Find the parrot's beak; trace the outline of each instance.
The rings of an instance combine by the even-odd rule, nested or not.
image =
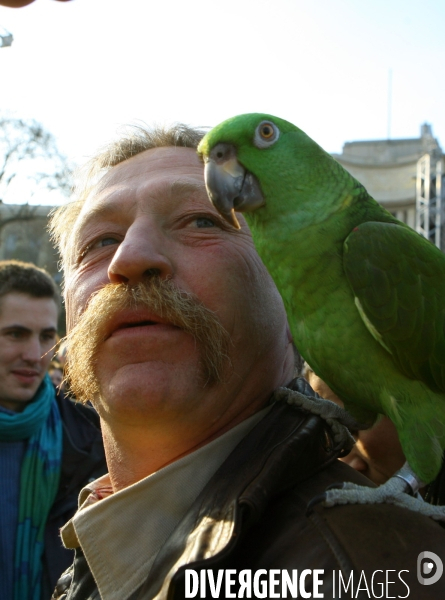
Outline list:
[[[243,166],[238,162],[235,147],[224,143],[219,143],[213,148],[208,156],[204,157],[205,167],[205,181],[207,192],[212,203],[224,219],[239,230],[240,226],[234,210],[241,212],[255,210],[264,204],[264,198],[259,184],[254,175],[245,170]]]

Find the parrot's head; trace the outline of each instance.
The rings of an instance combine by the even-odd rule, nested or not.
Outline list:
[[[309,166],[317,154],[327,154],[302,131],[294,125],[282,119],[266,114],[251,113],[237,116],[223,122],[208,132],[199,145],[198,152],[205,165],[205,183],[210,200],[223,217],[236,228],[240,228],[235,212],[250,212],[262,208],[265,215],[270,208],[276,215],[285,209],[286,189],[294,191],[308,179]],[[274,201],[281,205],[269,206]],[[278,194],[281,189],[285,194]]]

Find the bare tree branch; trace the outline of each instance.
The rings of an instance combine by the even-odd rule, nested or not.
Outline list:
[[[22,200],[27,201],[39,190],[53,190],[58,189],[63,194],[68,196],[71,189],[70,167],[66,158],[59,151],[54,137],[51,133],[45,130],[41,124],[34,120],[15,119],[0,115],[0,199],[6,202],[12,197],[12,192],[20,186],[20,190],[24,190]]]

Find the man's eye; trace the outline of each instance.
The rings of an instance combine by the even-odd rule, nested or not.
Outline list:
[[[54,333],[47,333],[41,335],[42,341],[49,342],[51,342],[55,340],[56,336],[56,334]]]
[[[19,331],[12,330],[7,333],[8,336],[14,339],[19,339],[23,337],[23,332]]]
[[[90,247],[97,247],[97,248],[106,246],[111,245],[118,244],[119,242],[116,238],[112,237],[106,237],[99,240],[94,244]]]
[[[81,255],[81,258],[83,258],[92,250],[98,249],[102,248],[106,246],[115,245],[120,243],[120,240],[111,236],[107,237],[104,237],[96,240],[89,244],[84,250]]]
[[[203,228],[214,227],[215,225],[215,221],[210,218],[206,217],[199,217],[195,219],[196,226],[199,228]]]

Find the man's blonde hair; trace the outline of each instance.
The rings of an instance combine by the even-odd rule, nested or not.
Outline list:
[[[115,166],[146,150],[161,147],[183,147],[196,148],[205,134],[204,130],[190,127],[184,124],[176,124],[168,128],[156,126],[152,128],[141,126],[128,126],[121,137],[104,147],[79,170],[74,191],[74,200],[54,210],[51,216],[49,228],[52,240],[58,248],[61,255],[63,266],[67,267],[71,232],[84,203],[92,189],[103,175]]]

